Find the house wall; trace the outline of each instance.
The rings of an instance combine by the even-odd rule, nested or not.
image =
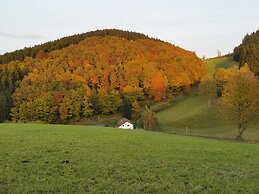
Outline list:
[[[119,127],[119,128],[126,129],[133,129],[133,124],[129,123],[130,122],[125,122],[124,124]]]

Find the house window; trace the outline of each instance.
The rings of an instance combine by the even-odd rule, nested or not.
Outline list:
[[[126,126],[129,127],[129,125]]]

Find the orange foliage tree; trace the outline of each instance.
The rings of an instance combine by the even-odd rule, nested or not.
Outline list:
[[[150,93],[154,98],[155,101],[161,101],[165,96],[165,85],[163,77],[161,73],[160,72],[156,72],[154,73],[153,73],[151,78],[150,85]]]

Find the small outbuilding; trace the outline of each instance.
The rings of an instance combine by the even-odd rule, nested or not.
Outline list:
[[[134,127],[133,123],[129,120],[125,118],[123,118],[119,120],[116,125],[117,128],[128,129],[134,129]]]

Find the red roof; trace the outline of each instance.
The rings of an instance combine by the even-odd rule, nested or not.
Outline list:
[[[127,122],[133,124],[131,121],[125,118],[123,118],[118,121],[116,126],[118,127],[122,125]]]

